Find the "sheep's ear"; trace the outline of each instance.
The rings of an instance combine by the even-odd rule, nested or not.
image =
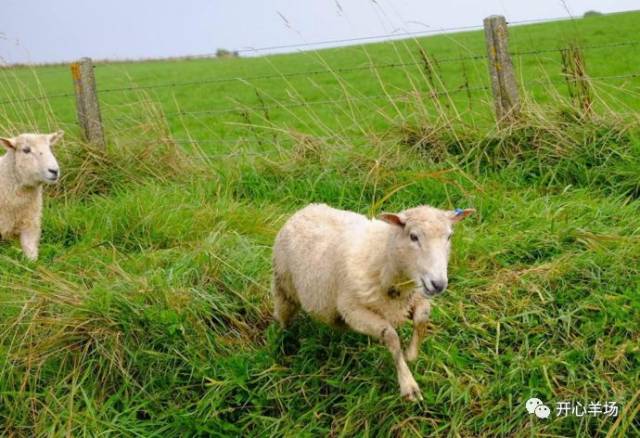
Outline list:
[[[472,208],[467,208],[469,209],[458,209],[449,212],[450,219],[452,223],[456,223],[464,219],[468,216],[475,212],[476,210]]]
[[[6,138],[0,137],[0,144],[6,148],[8,150],[15,150],[15,139],[13,138]]]
[[[60,130],[57,131],[57,132],[50,134],[49,135],[49,144],[52,146],[58,142],[64,135],[64,131]]]
[[[391,224],[396,225],[403,227],[406,225],[406,219],[403,215],[399,214],[389,213],[384,213],[380,214],[379,219],[386,222]]]

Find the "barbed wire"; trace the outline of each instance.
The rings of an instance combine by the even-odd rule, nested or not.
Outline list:
[[[402,33],[398,32],[369,36],[340,39],[319,41],[285,45],[255,48],[247,47],[228,51],[232,53],[258,52],[272,49],[304,47],[334,43],[362,41],[384,38],[391,38],[395,37],[399,38],[450,32],[477,29],[483,28],[483,25],[469,25],[456,27],[431,29],[412,32],[406,31]],[[58,63],[48,63],[37,65],[24,65],[20,64],[14,65],[0,65],[0,73],[4,73],[8,71],[15,71],[16,69],[53,68],[64,66],[68,66],[68,62],[62,62]],[[532,24],[559,21],[566,21],[575,17],[555,17],[557,18],[533,19],[525,20],[507,21],[507,25]],[[143,59],[141,60],[158,61],[176,59],[180,60],[217,57],[217,53],[213,52],[203,54],[187,55],[182,57],[172,58],[157,58]],[[52,73],[60,74],[61,70],[50,70],[52,71],[40,72],[37,75]],[[125,60],[114,60],[113,63],[118,63],[129,62]],[[105,60],[99,61],[99,65],[110,64]]]
[[[247,83],[253,81],[280,79],[285,79],[303,76],[304,77],[323,74],[340,74],[358,71],[406,67],[424,65],[424,61],[412,61],[381,64],[372,64],[332,69],[331,68],[323,69],[260,75],[245,77],[239,77],[213,78],[194,81],[175,81],[157,84],[141,85],[136,84],[123,87],[116,87],[97,90],[99,94],[103,94],[132,91],[141,91],[153,89],[169,88],[238,82]],[[74,97],[75,93],[61,93],[50,95],[33,96],[20,99],[9,99],[0,101],[0,105],[6,105],[44,100]],[[632,40],[612,43],[579,47],[583,50],[587,50],[640,45],[640,40]],[[485,53],[467,56],[444,58],[440,59],[433,57],[433,61],[437,64],[468,61],[473,60],[486,59]],[[555,48],[526,51],[518,51],[509,53],[514,57],[530,56],[539,54],[560,52],[563,48]],[[528,23],[533,21],[522,21],[521,23]]]
[[[264,47],[249,47],[238,49],[231,52],[244,53],[251,52],[256,53],[273,50],[279,50],[300,48],[304,48],[322,45],[346,43],[379,39],[416,37],[443,33],[456,32],[470,30],[478,30],[484,28],[484,24],[470,25],[454,27],[430,29],[421,31],[407,31],[367,36],[328,40],[281,45],[268,46]],[[540,23],[558,21],[564,21],[572,17],[560,17],[558,18],[535,19],[525,20],[508,21],[507,24],[514,25]],[[215,53],[207,53],[197,56],[202,57],[208,57],[215,56]]]
[[[281,103],[269,105],[247,105],[231,108],[191,111],[180,111],[165,113],[165,116],[179,115],[180,116],[193,116],[205,114],[244,113],[243,112],[267,111],[275,109],[287,109],[308,106],[319,106],[343,103],[386,99],[390,99],[396,101],[396,99],[404,99],[417,96],[414,91],[406,93],[391,95],[387,94],[383,94],[364,96],[355,96],[345,97],[338,99],[332,99],[309,101],[299,102],[288,104]],[[489,89],[489,86],[482,86],[468,87],[463,85],[454,89],[428,92],[422,94],[426,97],[431,98],[435,98],[463,92],[475,92]]]
[[[338,135],[334,136],[321,136],[301,134],[298,140],[295,135],[287,137],[286,135],[270,136],[272,138],[244,137],[240,137],[233,139],[226,139],[222,138],[216,139],[177,138],[171,137],[166,140],[178,143],[191,144],[208,144],[231,145],[235,146],[250,143],[258,143],[264,145],[281,145],[288,142],[300,140],[303,141],[307,138],[312,138],[319,141],[336,143],[345,141],[344,137]],[[213,155],[227,156],[234,155],[267,155],[273,151],[249,151],[240,149],[229,152],[225,152]],[[208,152],[204,152],[204,156],[210,156]]]
[[[595,76],[575,77],[569,74],[564,74],[552,76],[545,79],[540,79],[528,81],[524,81],[527,83],[542,84],[550,82],[565,82],[566,80],[577,81],[602,81],[620,79],[629,79],[640,78],[640,72],[621,75],[611,75]]]
[[[169,88],[219,83],[240,82],[246,82],[262,80],[281,79],[285,79],[302,76],[309,76],[323,74],[339,74],[357,71],[385,69],[390,68],[399,68],[419,65],[423,65],[425,61],[413,61],[411,62],[404,62],[381,64],[370,64],[362,66],[358,66],[330,69],[332,68],[272,74],[259,75],[244,77],[213,78],[196,81],[171,82],[165,83],[145,85],[134,85],[123,87],[100,90],[99,93],[107,93],[153,89],[158,88]],[[459,62],[470,60],[486,59],[486,54],[480,54],[461,57],[454,57],[439,59],[434,57],[433,60],[436,64]],[[628,41],[624,42],[580,47],[585,50],[608,48],[638,45],[640,41]],[[517,52],[510,52],[511,56],[529,56],[546,53],[554,52],[559,53],[563,48],[556,48]]]
[[[248,105],[232,108],[192,111],[181,111],[164,113],[164,116],[178,115],[194,117],[205,114],[240,113],[247,113],[251,111],[269,111],[273,109],[289,109],[298,107],[318,105],[341,104],[352,101],[368,101],[386,99],[397,103],[403,99],[414,98],[418,96],[415,92],[398,94],[380,94],[376,95],[347,97],[342,98],[300,102],[285,104],[280,103],[272,105],[248,106]],[[236,145],[251,142],[263,144],[280,145],[282,141],[263,139],[250,140],[246,138],[232,139],[221,138],[217,139],[171,138],[175,143],[192,144],[213,144]],[[640,78],[640,72],[621,75],[610,75],[579,78],[573,78],[567,75],[557,75],[544,80],[534,80],[527,83],[543,84],[563,82],[568,78],[576,80],[599,80]],[[463,85],[454,89],[445,90],[438,92],[425,93],[421,94],[422,98],[436,98],[442,96],[464,92],[473,92],[491,89],[489,85],[470,87]],[[206,154],[207,157],[256,156],[266,156],[265,152],[245,151],[234,151],[228,153]]]
[[[579,49],[584,50],[589,50],[620,47],[633,46],[640,45],[640,40],[631,40],[622,42],[585,46],[578,46]],[[538,49],[540,50],[522,51],[510,52],[510,55],[514,57],[523,56],[527,56],[539,54],[550,53],[559,53],[566,48],[558,47],[560,48]]]
[[[336,44],[363,41],[368,41],[378,39],[393,38],[404,39],[402,38],[430,35],[440,33],[444,33],[469,30],[481,29],[484,25],[464,26],[429,30],[413,32],[408,32],[385,34],[369,36],[339,39],[311,42],[253,48],[245,48],[236,50],[236,52],[241,53],[251,52],[256,53],[265,51],[312,47],[320,45]],[[206,54],[205,56],[214,54]],[[388,39],[383,41],[389,41]]]
[[[383,94],[368,96],[362,96],[346,97],[339,99],[334,99],[311,101],[307,101],[288,104],[258,105],[260,106],[241,104],[238,107],[191,111],[180,111],[168,112],[163,115],[167,116],[190,116],[233,113],[239,113],[255,111],[267,111],[275,109],[287,109],[299,107],[319,105],[327,105],[347,102],[352,101],[360,101],[386,99],[397,99],[411,97],[410,93],[391,95]],[[475,86],[471,87],[463,85],[453,89],[429,92],[425,93],[428,98],[439,97],[465,92],[474,92],[491,89],[490,85]],[[623,75],[588,76],[583,79],[578,78],[575,80],[601,80],[614,79],[635,78],[640,77],[640,72]],[[567,75],[560,75],[550,79],[554,81],[561,81],[566,79]],[[540,80],[533,83],[543,83],[547,81]]]
[[[256,105],[238,102],[236,107],[228,108],[221,108],[190,111],[178,111],[164,112],[163,116],[167,117],[178,116],[196,117],[210,115],[230,114],[235,113],[240,115],[282,109],[288,110],[294,108],[313,106],[318,106],[387,99],[396,103],[400,102],[403,99],[419,96],[432,99],[453,94],[465,92],[470,93],[489,89],[489,85],[475,86],[471,87],[464,84],[455,88],[446,90],[434,91],[418,92],[414,90],[399,94],[380,94],[364,96],[347,96],[336,99],[310,100],[300,102],[286,103],[279,102],[273,98],[272,100],[279,103],[264,105],[266,104]],[[110,120],[121,121],[136,121],[132,116],[122,116],[120,117],[110,118]]]
[[[238,147],[236,146],[252,143],[258,143],[262,145],[282,145],[286,143],[299,140],[303,141],[307,138],[313,138],[313,140],[336,143],[345,141],[345,138],[339,135],[328,136],[324,135],[311,135],[302,133],[298,136],[292,134],[288,136],[284,134],[280,135],[271,135],[267,137],[259,137],[256,135],[253,137],[219,138],[196,139],[191,137],[187,138],[183,138],[170,136],[160,139],[159,142],[169,142],[187,144],[213,144]],[[261,155],[269,155],[274,151],[260,151],[241,149],[236,148],[232,151],[211,154],[207,151],[201,151],[205,157],[220,156]],[[157,144],[159,140],[151,141],[136,141],[135,144]]]
[[[252,139],[245,137],[234,139],[205,139],[183,138],[175,138],[171,137],[168,141],[172,141],[176,143],[191,144],[208,144],[227,145],[238,145],[250,143],[258,143],[264,145],[281,145],[289,141],[293,141],[292,139],[279,137],[280,141],[276,141],[272,139],[258,138]],[[211,154],[214,156],[251,155],[268,155],[268,152],[262,152],[239,150],[240,151],[226,152],[228,153]],[[204,156],[212,156],[205,152]]]
[[[55,99],[69,97],[75,97],[75,93],[62,93],[58,94],[34,96],[17,99],[8,100],[0,101],[0,105],[9,105],[19,103],[25,103],[35,101]]]
[[[108,93],[130,91],[139,91],[158,88],[171,88],[183,86],[202,85],[206,84],[234,82],[238,81],[245,82],[260,80],[283,79],[301,76],[306,76],[322,74],[341,74],[356,71],[406,67],[410,66],[423,65],[424,61],[414,61],[414,62],[379,64],[370,64],[365,66],[361,66],[333,69],[329,69],[262,75],[257,75],[245,78],[241,77],[217,78],[206,80],[194,81],[172,82],[160,84],[144,85],[133,85],[125,87],[104,89],[99,91],[99,93]],[[455,57],[440,59],[434,58],[435,63],[440,63],[461,62],[467,60],[471,60],[486,59],[486,54],[463,57]],[[636,45],[640,44],[640,40],[616,43],[581,47],[584,50],[607,48]],[[561,51],[561,48],[520,52],[512,52],[511,56],[524,56]],[[52,96],[50,98],[57,98],[74,96],[71,92]],[[28,98],[24,100],[34,100],[46,98],[46,96]]]
[[[256,53],[271,50],[277,50],[309,47],[323,45],[349,42],[366,41],[385,38],[396,38],[400,39],[410,37],[422,36],[459,31],[482,29],[485,25],[469,25],[456,27],[432,29],[412,32],[406,31],[401,33],[397,32],[372,36],[356,37],[350,38],[329,40],[282,45],[253,48],[251,47],[243,48],[232,51],[237,53],[256,52]],[[560,17],[537,19],[515,20],[507,21],[507,25],[519,25],[556,22],[560,21],[575,20],[575,17],[567,16],[569,17]],[[211,57],[216,55],[216,53],[206,53],[195,57]],[[387,41],[395,41],[393,40],[384,40]]]
[[[586,77],[586,80],[592,79],[593,80],[614,79],[636,78],[640,77],[640,72],[636,72],[638,73],[633,73],[622,75],[616,75],[598,76]]]
[[[363,66],[358,66],[342,68],[304,71],[273,74],[257,75],[246,77],[240,77],[214,78],[195,81],[183,81],[144,85],[132,85],[128,86],[102,89],[97,90],[98,94],[105,94],[118,92],[135,91],[142,91],[151,89],[172,88],[187,86],[236,82],[245,82],[261,80],[281,79],[322,74],[339,74],[357,71],[377,69],[396,68],[419,65],[423,62],[407,62],[405,63],[371,64]],[[62,94],[35,96],[19,99],[0,101],[0,105],[69,97],[75,96],[75,93],[60,93]],[[452,58],[437,60],[438,63],[461,61],[469,59],[480,59],[486,57],[483,55],[477,55],[475,56]]]
[[[388,99],[397,102],[401,99],[415,97],[417,93],[413,92],[392,95],[386,94],[381,94],[365,96],[353,96],[336,99],[330,99],[289,103],[290,104],[279,103],[267,105],[252,105],[239,103],[237,107],[190,111],[181,111],[165,112],[163,116],[181,116],[196,117],[202,115],[240,113],[238,114],[265,111],[269,111],[277,109],[289,109],[308,106],[318,106],[355,102]],[[484,90],[488,90],[492,87],[488,85],[470,86],[462,85],[457,88],[437,91],[426,92],[422,95],[427,98],[436,98],[459,93],[463,93],[476,92]],[[625,79],[640,78],[640,72],[622,75],[588,76],[584,78],[569,78],[573,80],[582,81],[594,80]],[[561,82],[567,79],[568,75],[558,75],[545,80],[539,80],[531,81],[528,83],[534,83]]]
[[[134,85],[123,87],[99,90],[99,93],[107,93],[162,88],[168,88],[186,86],[235,82],[246,82],[262,80],[280,79],[284,79],[302,76],[309,76],[323,74],[338,74],[356,71],[405,67],[409,66],[422,65],[423,61],[417,61],[413,62],[404,62],[380,64],[370,64],[359,66],[330,69],[312,70],[251,76],[247,77],[237,77],[215,78],[195,81],[172,82],[147,85]],[[451,62],[485,58],[484,54],[466,57],[450,58],[439,60],[435,60],[439,63]]]
[[[28,64],[6,65],[0,66],[0,78],[9,80],[10,76],[16,77],[21,74],[32,75],[38,78],[45,76],[68,74],[69,62],[59,62],[61,63],[41,64]]]

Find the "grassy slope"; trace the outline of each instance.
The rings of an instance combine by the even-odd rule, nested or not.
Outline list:
[[[488,94],[453,94],[451,102],[407,98],[250,112],[248,119],[235,113],[194,118],[158,117],[157,109],[198,111],[233,106],[232,100],[257,105],[256,89],[267,104],[297,102],[296,95],[319,100],[382,94],[382,84],[392,95],[426,94],[430,85],[418,67],[380,70],[380,80],[370,72],[330,74],[267,82],[224,84],[102,95],[104,115],[112,145],[107,154],[90,152],[73,136],[73,99],[51,99],[50,106],[31,104],[4,107],[0,120],[16,129],[68,126],[72,133],[59,155],[67,177],[47,202],[41,261],[26,264],[13,244],[0,246],[0,291],[2,326],[0,365],[0,420],[6,431],[20,435],[106,432],[174,435],[180,433],[338,434],[476,435],[640,433],[639,420],[631,421],[640,380],[640,277],[639,134],[637,128],[638,80],[596,83],[596,115],[590,120],[576,118],[560,84],[558,93],[532,81],[560,73],[559,54],[519,57],[517,68],[537,104],[527,104],[523,125],[507,131],[492,130]],[[336,332],[302,317],[289,333],[281,333],[271,322],[268,295],[271,241],[290,212],[314,200],[371,214],[426,202],[443,207],[474,205],[480,213],[461,227],[455,235],[449,292],[436,302],[428,338],[413,372],[425,395],[425,404],[410,405],[398,399],[392,361],[383,348],[362,335]],[[231,76],[247,76],[323,68],[414,60],[417,42],[365,46],[267,58],[100,65],[96,72],[100,88]],[[639,26],[640,13],[512,28],[512,48],[517,51],[560,47],[574,39],[589,45],[627,40]],[[620,422],[589,417],[531,421],[521,407],[531,394],[549,401],[618,400],[627,411]],[[438,60],[483,52],[482,33],[472,32],[417,40]],[[631,73],[640,58],[637,48],[587,51],[588,70],[594,76]],[[39,93],[32,71],[2,71],[4,95]],[[43,91],[54,94],[70,91],[67,69],[49,66],[36,71]],[[440,73],[446,89],[464,82],[460,63],[442,63]],[[466,64],[471,86],[486,84],[486,65],[479,61]],[[167,139],[168,134],[205,140],[185,154]]]

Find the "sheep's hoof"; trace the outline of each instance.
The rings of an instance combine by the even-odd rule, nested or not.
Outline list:
[[[409,385],[401,390],[401,394],[404,399],[413,402],[422,401],[423,399],[421,392],[417,384],[413,383],[414,384]]]
[[[418,357],[418,353],[417,349],[410,348],[405,351],[405,358],[407,362],[414,362],[417,358]]]

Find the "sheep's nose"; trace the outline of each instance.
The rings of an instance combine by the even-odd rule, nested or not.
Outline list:
[[[432,280],[431,282],[433,286],[433,287],[437,293],[441,293],[442,292],[446,289],[447,285],[447,281],[446,280],[434,281]]]
[[[57,177],[59,173],[59,170],[57,169],[48,169],[48,170],[53,176]]]

